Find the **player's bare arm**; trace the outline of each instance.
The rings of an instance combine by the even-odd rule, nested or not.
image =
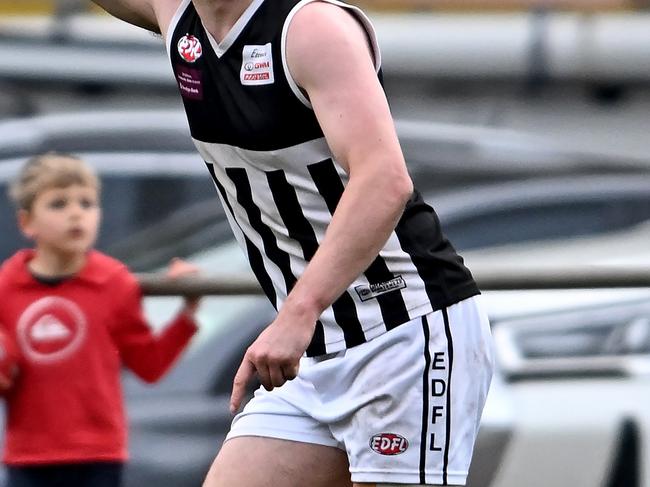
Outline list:
[[[311,340],[316,320],[370,264],[384,245],[400,217],[413,188],[398,141],[386,98],[378,80],[365,32],[350,14],[335,5],[315,2],[302,8],[292,21],[287,38],[287,60],[292,76],[307,93],[333,154],[349,174],[349,181],[319,249],[281,308],[277,318],[249,349],[235,380],[232,408],[237,409],[242,398],[244,384],[256,371],[266,389],[279,386],[295,375],[299,359]]]
[[[306,91],[334,156],[349,174],[349,180],[321,246],[285,304],[304,303],[318,315],[334,301],[372,262],[394,228],[413,189],[397,137],[386,98],[378,79],[365,32],[348,12],[331,4],[313,3],[302,9],[296,16],[289,31],[287,51],[289,67],[298,84]]]
[[[166,34],[166,29],[180,1],[178,0],[92,0],[98,5],[115,17],[131,24],[156,33]]]

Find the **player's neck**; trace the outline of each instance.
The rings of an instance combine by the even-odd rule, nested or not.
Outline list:
[[[84,267],[87,259],[87,253],[76,253],[64,254],[50,251],[47,249],[37,248],[34,257],[29,261],[28,266],[30,271],[41,276],[48,277],[68,276],[76,274]]]
[[[192,0],[196,10],[200,17],[204,26],[217,41],[220,43],[248,7],[249,7],[253,0]]]

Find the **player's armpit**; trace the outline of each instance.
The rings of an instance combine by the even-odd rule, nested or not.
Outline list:
[[[157,0],[92,0],[92,1],[117,18],[134,25],[156,33],[162,33],[159,27],[154,3]]]

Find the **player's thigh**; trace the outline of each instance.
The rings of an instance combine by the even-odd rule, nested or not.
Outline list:
[[[203,487],[255,487],[271,485],[275,487],[352,487],[346,453],[338,448],[271,438],[242,436],[226,441],[209,471]]]

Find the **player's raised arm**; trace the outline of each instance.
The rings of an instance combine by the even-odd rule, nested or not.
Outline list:
[[[156,0],[94,0],[92,1],[115,17],[134,25],[156,33],[161,33],[160,23],[156,13]]]

